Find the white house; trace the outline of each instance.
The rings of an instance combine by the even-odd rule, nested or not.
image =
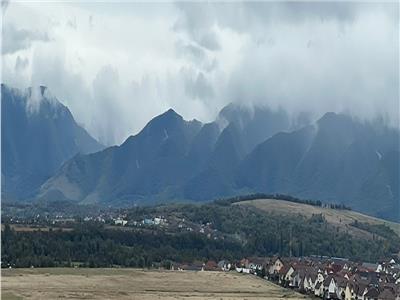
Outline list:
[[[269,272],[267,272],[271,275],[276,274],[278,274],[281,269],[284,265],[283,261],[278,257],[273,261],[273,262],[269,269]]]
[[[115,225],[120,225],[124,226],[129,222],[120,218],[117,218],[114,222]]]

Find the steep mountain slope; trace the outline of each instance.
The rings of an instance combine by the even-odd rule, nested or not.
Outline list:
[[[344,204],[360,211],[386,218],[399,219],[399,130],[386,127],[382,122],[362,122],[346,115],[327,113],[315,123],[300,128],[293,126],[284,112],[276,112],[263,108],[256,108],[252,111],[246,108],[230,105],[222,110],[216,121],[204,125],[197,121],[186,121],[171,109],[150,121],[139,134],[129,137],[122,145],[89,155],[78,155],[63,165],[56,174],[42,186],[38,197],[43,200],[66,199],[84,203],[103,203],[117,205],[126,204],[160,202],[171,200],[187,200],[204,201],[222,197],[252,192],[281,193],[311,199]]]
[[[220,111],[216,123],[225,125],[225,127],[219,135],[214,148],[207,157],[206,161],[202,170],[192,178],[188,180],[183,188],[185,198],[200,201],[209,200],[218,197],[233,195],[238,192],[234,187],[233,183],[235,174],[238,166],[247,153],[252,151],[256,145],[264,141],[268,138],[279,132],[289,130],[292,126],[286,113],[280,110],[274,111],[262,106],[250,108],[233,104],[229,104]]]
[[[186,121],[171,109],[150,121],[139,134],[129,137],[121,146],[108,148],[101,152],[88,155],[79,155],[65,164],[56,175],[47,182],[41,189],[40,198],[46,199],[61,197],[85,203],[100,202],[119,204],[130,203],[144,199],[148,201],[159,198],[166,199],[173,198],[179,194],[179,187],[187,177],[193,174],[188,154],[195,155],[196,150],[191,147],[201,128],[201,123],[195,120],[190,122]]]
[[[202,125],[199,121],[186,121],[171,109],[150,121],[138,135],[129,137],[120,147],[113,147],[92,155],[79,155],[63,166],[57,174],[42,187],[39,198],[48,200],[65,198],[85,203],[100,202],[119,204],[132,204],[132,201],[139,202],[163,201],[173,199],[209,200],[217,196],[229,195],[235,192],[232,187],[234,171],[250,148],[245,139],[249,126],[260,123],[258,115],[269,116],[273,119],[265,122],[272,128],[258,129],[262,134],[258,133],[251,139],[257,141],[280,130],[287,129],[287,123],[273,125],[275,120],[279,120],[281,112],[277,113],[264,109],[258,114],[250,114],[249,110],[230,105],[222,111],[218,121]]]
[[[291,179],[290,177],[298,166],[298,163],[303,160],[305,155],[309,149],[311,142],[315,135],[316,131],[315,127],[311,126],[307,126],[301,130],[289,133],[279,133],[258,146],[254,151],[247,156],[241,164],[236,177],[236,182],[238,187],[248,187],[254,190],[264,190],[268,188],[269,192],[275,192],[288,193],[287,186]]]
[[[12,200],[28,198],[33,196],[37,188],[47,180],[60,167],[62,163],[69,159],[77,153],[89,153],[99,150],[103,147],[76,123],[67,107],[63,105],[50,95],[45,86],[35,89],[30,88],[22,91],[1,84],[1,111],[2,172],[2,195],[4,200],[10,199]]]
[[[323,201],[343,203],[368,213],[388,217],[398,217],[399,197],[398,193],[399,177],[396,161],[398,167],[398,154],[399,132],[379,124],[361,123],[347,116],[327,113],[314,125],[286,134],[279,134],[259,145],[242,163],[239,169],[236,181],[237,186],[268,193],[285,193],[304,198],[318,199]]]
[[[200,172],[186,182],[184,188],[184,198],[201,201],[213,199],[213,198],[223,196],[232,195],[234,192],[232,184],[233,175],[238,165],[244,156],[244,143],[235,124],[231,123],[222,131],[217,141],[213,150],[208,156],[208,158],[204,167]]]
[[[286,112],[282,110],[273,111],[265,106],[247,107],[233,104],[229,104],[220,111],[217,121],[235,126],[236,133],[235,137],[243,143],[241,150],[247,154],[253,150],[255,146],[276,134],[276,133],[293,129],[293,127]]]

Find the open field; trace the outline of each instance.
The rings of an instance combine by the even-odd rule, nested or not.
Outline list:
[[[50,268],[46,269],[2,269],[2,300],[27,299],[141,299],[145,300],[152,299],[255,299],[278,299],[282,298],[301,299],[303,295],[282,288],[252,275],[245,275],[234,272],[225,273],[221,272],[163,271],[146,271],[135,269],[97,269]]]
[[[356,236],[368,236],[369,233],[349,225],[355,221],[376,225],[380,224],[384,224],[388,226],[396,232],[400,237],[400,223],[391,222],[362,214],[361,213],[349,210],[342,210],[326,208],[288,201],[271,199],[259,199],[255,200],[244,201],[235,203],[237,205],[249,205],[257,208],[263,211],[276,214],[283,215],[299,214],[309,218],[314,214],[323,214],[327,222],[333,225],[343,229]]]

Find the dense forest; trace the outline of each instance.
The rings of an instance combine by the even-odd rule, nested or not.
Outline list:
[[[145,228],[111,229],[103,224],[79,222],[69,231],[58,230],[27,232],[15,231],[6,223],[1,237],[2,245],[2,266],[29,267],[70,266],[78,264],[83,266],[96,267],[121,266],[130,267],[148,267],[166,265],[170,262],[189,262],[226,259],[233,260],[251,256],[269,256],[274,255],[291,256],[320,255],[342,257],[365,261],[376,261],[397,252],[400,248],[400,241],[397,235],[386,226],[370,227],[364,224],[353,224],[372,232],[377,237],[373,239],[358,239],[328,224],[322,215],[314,215],[311,219],[300,216],[283,217],[278,215],[262,213],[253,208],[239,205],[230,205],[215,202],[201,205],[188,204],[147,207],[140,207],[129,210],[127,218],[131,220],[156,215],[173,216],[195,224],[212,224],[213,231],[218,232],[218,238],[213,238],[195,231],[174,231],[157,227]]]

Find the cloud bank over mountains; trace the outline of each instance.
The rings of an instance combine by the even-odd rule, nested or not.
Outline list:
[[[104,144],[120,143],[130,135],[139,131],[150,118],[172,107],[187,119],[196,118],[204,122],[213,120],[220,109],[230,101],[245,105],[264,104],[276,109],[283,108],[292,114],[308,112],[318,118],[325,111],[347,112],[358,117],[370,119],[380,117],[397,127],[399,120],[399,14],[398,3],[224,3],[163,3],[159,4],[125,3],[114,4],[108,3],[11,3],[3,7],[2,82],[22,88],[33,85],[47,85],[58,99],[70,108],[76,120]]]

